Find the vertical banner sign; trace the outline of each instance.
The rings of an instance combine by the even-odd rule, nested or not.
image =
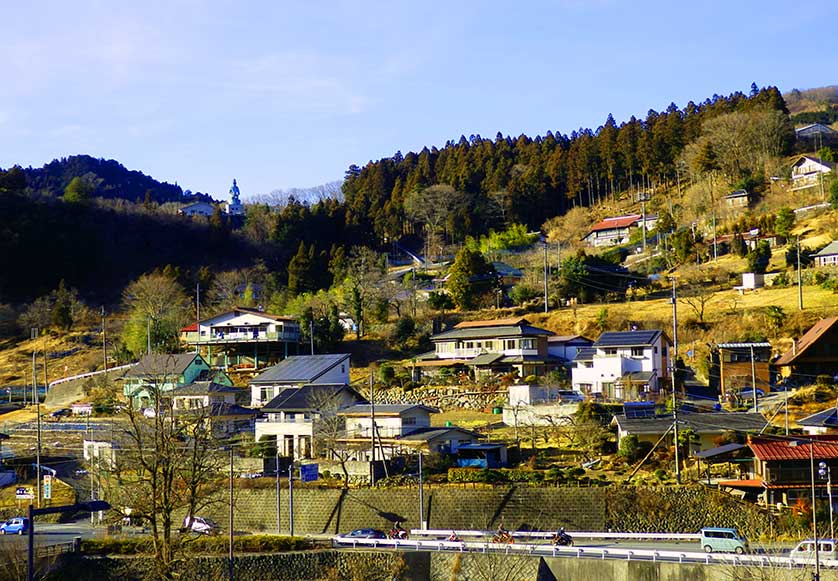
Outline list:
[[[43,476],[43,499],[51,499],[51,494],[52,476],[48,474]]]

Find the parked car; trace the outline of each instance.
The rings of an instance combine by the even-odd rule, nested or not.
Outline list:
[[[735,528],[725,528],[707,527],[700,530],[700,542],[703,549],[706,553],[717,552],[734,552],[738,554],[749,552],[749,547],[748,540],[743,536],[741,536]]]
[[[29,522],[28,518],[20,517],[15,517],[0,524],[0,535],[13,534],[22,535],[28,533],[29,527]]]
[[[337,536],[337,538],[344,540],[361,539],[386,539],[387,535],[382,530],[370,528],[364,528],[358,529]]]
[[[195,516],[190,517],[188,516],[184,518],[183,525],[184,531],[189,531],[201,534],[211,535],[215,535],[219,533],[221,528],[217,523],[210,519],[205,517]]]
[[[71,415],[71,410],[67,408],[61,408],[50,412],[49,417],[53,419],[60,420],[60,418]]]
[[[584,401],[584,396],[581,392],[573,390],[559,390],[557,396],[558,400],[563,403],[579,403]]]
[[[799,543],[790,553],[790,557],[794,559],[803,560],[809,559],[814,560],[815,547],[814,543],[814,539],[805,539]],[[818,539],[819,559],[838,559],[838,544],[835,539],[830,539]]]

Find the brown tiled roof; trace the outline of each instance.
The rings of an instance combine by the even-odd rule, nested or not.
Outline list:
[[[500,319],[476,321],[467,321],[459,323],[454,328],[460,329],[482,327],[513,326],[523,324],[529,324],[529,322],[523,317]]]
[[[793,348],[785,352],[774,364],[779,366],[790,365],[810,347],[819,340],[821,336],[827,332],[838,320],[838,316],[822,319],[810,328],[800,339],[797,343],[796,350]]]
[[[810,441],[814,443],[813,455],[816,460],[833,459],[838,459],[838,436],[830,435],[809,436],[804,439],[796,440],[782,440],[754,437],[749,438],[749,446],[757,459],[762,461],[785,460],[810,460]],[[793,445],[796,441],[797,445]]]
[[[590,232],[626,227],[635,223],[642,219],[641,214],[630,215],[617,217],[607,218],[595,224],[590,228]]]

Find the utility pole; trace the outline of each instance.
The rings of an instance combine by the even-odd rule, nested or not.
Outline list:
[[[310,340],[310,354],[314,356],[314,322],[313,318],[309,321]]]
[[[375,415],[374,392],[374,385],[373,368],[370,364],[370,374],[369,378],[370,394],[370,405],[371,427],[371,451],[370,474],[370,479],[371,487],[375,487],[375,462],[376,458],[375,445]]]
[[[279,488],[280,490],[279,481],[279,441],[276,444],[276,463],[274,466],[276,474],[276,534],[279,534]]]
[[[677,358],[678,335],[677,326],[677,307],[676,284],[674,275],[672,278],[672,294],[673,332],[673,345],[670,354],[670,361],[672,392],[673,422],[674,429],[675,455],[675,465],[676,483],[681,484],[680,473],[679,444],[678,437],[678,426],[677,407],[676,384]]]
[[[101,308],[102,329],[103,343],[103,359],[104,371],[107,373],[108,368],[107,363],[106,332],[106,313],[104,305]]]
[[[229,536],[228,559],[228,568],[229,580],[233,581],[234,577],[234,480],[233,476],[234,466],[234,448],[230,444],[229,471]]]
[[[424,518],[424,503],[423,480],[423,455],[420,449],[419,454],[419,463],[418,461],[419,469],[419,524],[421,529],[426,529],[426,524]]]
[[[544,287],[544,312],[547,313],[548,311],[548,268],[547,255],[548,247],[545,239],[543,258]]]
[[[754,352],[753,343],[750,346],[750,355],[751,371],[752,387],[754,402],[754,413],[758,413],[758,404],[757,395],[756,378],[755,369]]]
[[[797,274],[798,296],[799,310],[804,310],[803,301],[802,279],[801,268],[801,261],[800,252],[801,252],[799,235],[796,242],[797,249]]]

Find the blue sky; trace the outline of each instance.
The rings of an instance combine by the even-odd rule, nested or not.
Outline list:
[[[568,133],[581,126],[597,128],[611,112],[618,121],[713,95],[772,84],[784,91],[838,83],[838,40],[830,31],[838,20],[838,2],[714,1],[695,3],[558,0],[553,2],[390,2],[146,0],[141,2],[32,0],[4,5],[0,28],[4,81],[0,86],[0,168],[15,164],[39,166],[55,158],[80,153],[114,159],[161,180],[222,197],[235,176],[245,197],[281,188],[312,186],[340,178],[348,166],[470,135]]]

